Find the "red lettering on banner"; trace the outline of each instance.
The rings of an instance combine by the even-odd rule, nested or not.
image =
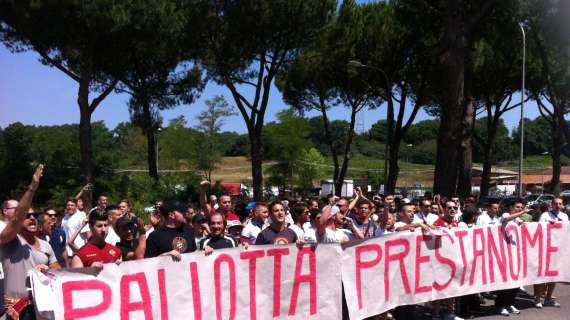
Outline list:
[[[559,271],[555,270],[550,270],[551,254],[552,253],[558,252],[558,247],[552,246],[551,239],[551,230],[554,229],[561,229],[562,225],[559,223],[549,223],[547,226],[547,240],[546,253],[546,257],[545,276],[557,276]]]
[[[197,266],[197,262],[191,262],[190,265],[191,280],[192,290],[192,294],[194,314],[194,320],[201,320],[201,300],[200,287]]]
[[[469,283],[471,287],[474,283],[475,279],[475,273],[477,269],[477,260],[479,256],[481,259],[482,281],[484,285],[487,283],[486,270],[486,264],[484,252],[485,244],[484,229],[476,228],[473,232],[473,261],[472,265],[470,278]],[[477,238],[480,238],[481,247],[478,250],[477,243]]]
[[[380,262],[382,255],[382,250],[380,245],[376,244],[367,244],[355,247],[356,273],[356,285],[357,297],[359,309],[363,309],[362,294],[362,270],[374,267]],[[372,252],[372,251],[376,252],[376,256],[374,259],[367,261],[362,261],[362,255],[366,252]]]
[[[489,270],[490,282],[493,283],[495,282],[495,276],[494,272],[495,266],[494,260],[496,260],[496,264],[499,269],[503,282],[507,282],[506,260],[504,244],[504,239],[502,231],[502,226],[498,226],[497,228],[489,227],[487,229],[488,254],[489,256]],[[498,240],[500,248],[500,256],[496,243],[492,234],[494,230],[498,230]]]
[[[144,272],[140,272],[133,274],[123,275],[120,282],[121,303],[120,314],[121,319],[130,319],[130,313],[134,311],[142,310],[146,319],[152,319],[152,308],[147,280]],[[133,281],[136,283],[140,291],[141,301],[135,302],[131,302],[131,294],[130,285]]]
[[[229,301],[230,305],[230,312],[229,319],[235,319],[236,311],[236,284],[235,263],[233,259],[230,255],[226,254],[220,254],[216,259],[214,263],[214,274],[215,288],[216,310],[216,315],[218,320],[222,319],[221,282],[221,264],[225,262],[228,266],[229,273],[230,291],[230,297]]]
[[[267,250],[267,256],[274,256],[274,269],[273,300],[273,317],[277,317],[280,316],[280,302],[281,296],[280,298],[281,284],[281,257],[284,255],[289,255],[289,248],[276,248]]]
[[[89,317],[93,317],[101,314],[107,310],[111,304],[112,294],[111,288],[104,282],[97,280],[80,280],[76,281],[69,281],[62,284],[62,289],[64,312],[64,320],[71,320]],[[97,290],[101,292],[102,297],[102,301],[98,304],[94,306],[79,308],[74,308],[73,297],[73,292],[81,291],[85,291],[88,290]]]
[[[443,257],[440,252],[441,246],[442,248],[441,241],[443,237],[438,236],[435,240],[435,257],[437,261],[450,267],[450,276],[448,280],[444,284],[440,284],[436,281],[434,281],[433,286],[437,291],[442,291],[449,286],[452,280],[456,274],[457,268],[453,260],[449,258]],[[454,242],[453,238],[448,234],[444,235],[449,238],[452,245]]]
[[[386,254],[385,263],[384,284],[385,290],[385,300],[389,302],[389,294],[390,296],[389,288],[390,284],[389,267],[391,261],[399,261],[399,269],[405,291],[407,294],[411,293],[410,285],[405,267],[404,259],[408,254],[410,250],[410,245],[408,240],[404,238],[399,239],[389,240],[385,242],[385,250]],[[395,254],[391,254],[390,249],[396,246],[403,246],[404,250]]]
[[[315,252],[313,247],[307,246],[300,249],[299,250],[297,255],[295,272],[289,312],[289,316],[294,316],[296,312],[297,303],[299,292],[300,283],[306,282],[309,284],[310,310],[310,314],[313,315],[317,313],[317,300],[316,257]],[[309,261],[309,274],[302,274],[304,255],[308,255]]]
[[[430,255],[422,256],[421,253],[422,242],[432,241],[432,236],[425,236],[421,235],[416,237],[416,245],[415,268],[415,279],[414,294],[429,292],[431,290],[431,286],[420,286],[421,278],[421,264],[428,263],[430,262]]]
[[[521,268],[521,258],[520,247],[521,247],[519,242],[520,238],[518,232],[518,227],[513,224],[508,224],[505,229],[505,233],[508,245],[508,249],[509,269],[512,280],[517,280],[520,274]],[[513,260],[513,256],[512,251],[513,245],[517,252],[517,271],[515,275],[513,268],[514,265]],[[510,237],[514,233],[516,236],[516,240],[512,241],[514,240]]]
[[[168,307],[166,291],[165,282],[165,270],[163,269],[159,269],[158,272],[159,295],[160,296],[161,316],[161,320],[167,320],[168,318]]]
[[[459,240],[461,255],[463,266],[462,270],[461,285],[462,286],[464,285],[467,271],[467,261],[466,257],[464,244],[463,239],[468,234],[467,231],[463,230],[457,230],[459,231],[455,231],[455,235]]]
[[[249,260],[249,279],[250,301],[250,320],[256,320],[256,263],[257,259],[265,256],[265,252],[262,250],[249,250],[240,253],[240,259],[245,260]]]
[[[538,241],[538,269],[537,276],[541,276],[542,272],[543,256],[543,241],[542,224],[536,224],[537,228],[534,234],[534,237],[531,237],[530,233],[526,224],[521,225],[522,249],[523,278],[527,276],[527,261],[528,249],[527,244],[534,248]]]

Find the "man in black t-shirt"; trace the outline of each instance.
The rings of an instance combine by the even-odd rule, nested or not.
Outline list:
[[[296,243],[298,239],[297,235],[289,226],[285,219],[286,215],[285,208],[281,203],[276,201],[269,205],[270,216],[272,223],[257,236],[255,243],[256,245],[269,244],[285,244]]]
[[[205,251],[205,254],[208,255],[212,253],[214,249],[218,249],[238,247],[236,241],[231,237],[224,234],[226,225],[226,223],[222,214],[218,212],[216,212],[209,216],[208,222],[210,230],[210,234],[205,238],[201,240],[200,245],[200,249]]]
[[[196,251],[196,245],[194,235],[192,229],[186,224],[185,215],[187,208],[184,203],[177,201],[169,201],[160,206],[160,211],[164,218],[164,224],[150,234],[146,242],[145,258],[154,257],[161,255],[170,255],[174,260],[178,261],[181,259],[180,254]]]

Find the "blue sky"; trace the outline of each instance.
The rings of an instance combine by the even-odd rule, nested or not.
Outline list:
[[[12,53],[4,46],[0,44],[0,127],[5,127],[15,122],[21,122],[30,125],[52,125],[72,123],[79,123],[79,110],[76,102],[78,85],[60,71],[41,64],[38,60],[38,56],[35,52]],[[161,113],[166,123],[170,119],[183,114],[188,121],[188,125],[193,126],[197,124],[195,116],[205,109],[204,101],[220,94],[226,97],[227,101],[233,105],[231,96],[226,88],[210,83],[202,94],[200,99],[191,105],[184,105]],[[93,121],[104,120],[108,127],[113,128],[120,122],[129,121],[129,115],[127,105],[128,95],[113,93],[100,105],[93,115]],[[280,93],[276,89],[271,92],[270,103],[266,117],[266,122],[274,121],[278,112],[287,106],[283,103]],[[385,107],[374,110],[364,111],[361,117],[366,130],[379,119],[386,118]],[[242,133],[246,133],[246,128],[240,115],[227,120],[222,129]],[[520,109],[516,109],[507,113],[504,118],[508,127],[512,128],[518,125]],[[349,119],[349,110],[338,106],[331,111],[331,119]],[[538,115],[536,104],[525,104],[525,117],[534,118]],[[420,112],[415,121],[419,121],[429,118],[425,113]],[[307,116],[317,115],[317,113],[312,113]]]

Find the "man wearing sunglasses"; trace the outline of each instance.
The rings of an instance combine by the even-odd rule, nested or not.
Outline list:
[[[27,272],[33,268],[43,272],[49,269],[60,269],[54,253],[49,243],[36,237],[39,226],[36,212],[28,213],[34,195],[39,185],[40,179],[43,173],[43,165],[39,165],[34,174],[30,185],[26,191],[15,211],[14,219],[9,222],[0,234],[1,261],[4,269],[5,276],[3,290],[4,288],[4,297],[7,304],[7,313],[14,318],[18,318],[20,310],[15,310],[12,306],[23,299],[27,299],[28,293],[26,286],[26,280]]]

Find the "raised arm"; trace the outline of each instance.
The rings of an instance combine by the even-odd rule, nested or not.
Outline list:
[[[199,199],[201,207],[202,211],[203,209],[204,214],[209,214],[211,211],[211,207],[208,201],[206,192],[211,184],[207,181],[205,180],[200,183],[200,194]]]
[[[21,229],[25,220],[32,202],[34,195],[36,191],[39,186],[40,181],[43,174],[44,165],[40,164],[36,169],[33,175],[31,184],[28,187],[26,191],[20,200],[18,205],[15,210],[15,216],[14,220],[9,223],[0,234],[0,244],[7,243],[15,239],[18,233]]]
[[[137,225],[139,234],[138,243],[137,247],[135,251],[135,259],[139,260],[140,259],[144,259],[144,257],[146,249],[146,233],[144,225],[144,221],[142,219],[138,218]]]
[[[68,241],[68,243],[67,243],[72,250],[73,252],[77,252],[80,248],[77,247],[74,242],[77,237],[88,222],[88,217],[85,217],[81,225],[72,235]]]
[[[331,205],[328,205],[323,208],[323,211],[317,225],[317,235],[318,237],[322,237],[325,233],[326,226],[331,213],[332,207]]]

